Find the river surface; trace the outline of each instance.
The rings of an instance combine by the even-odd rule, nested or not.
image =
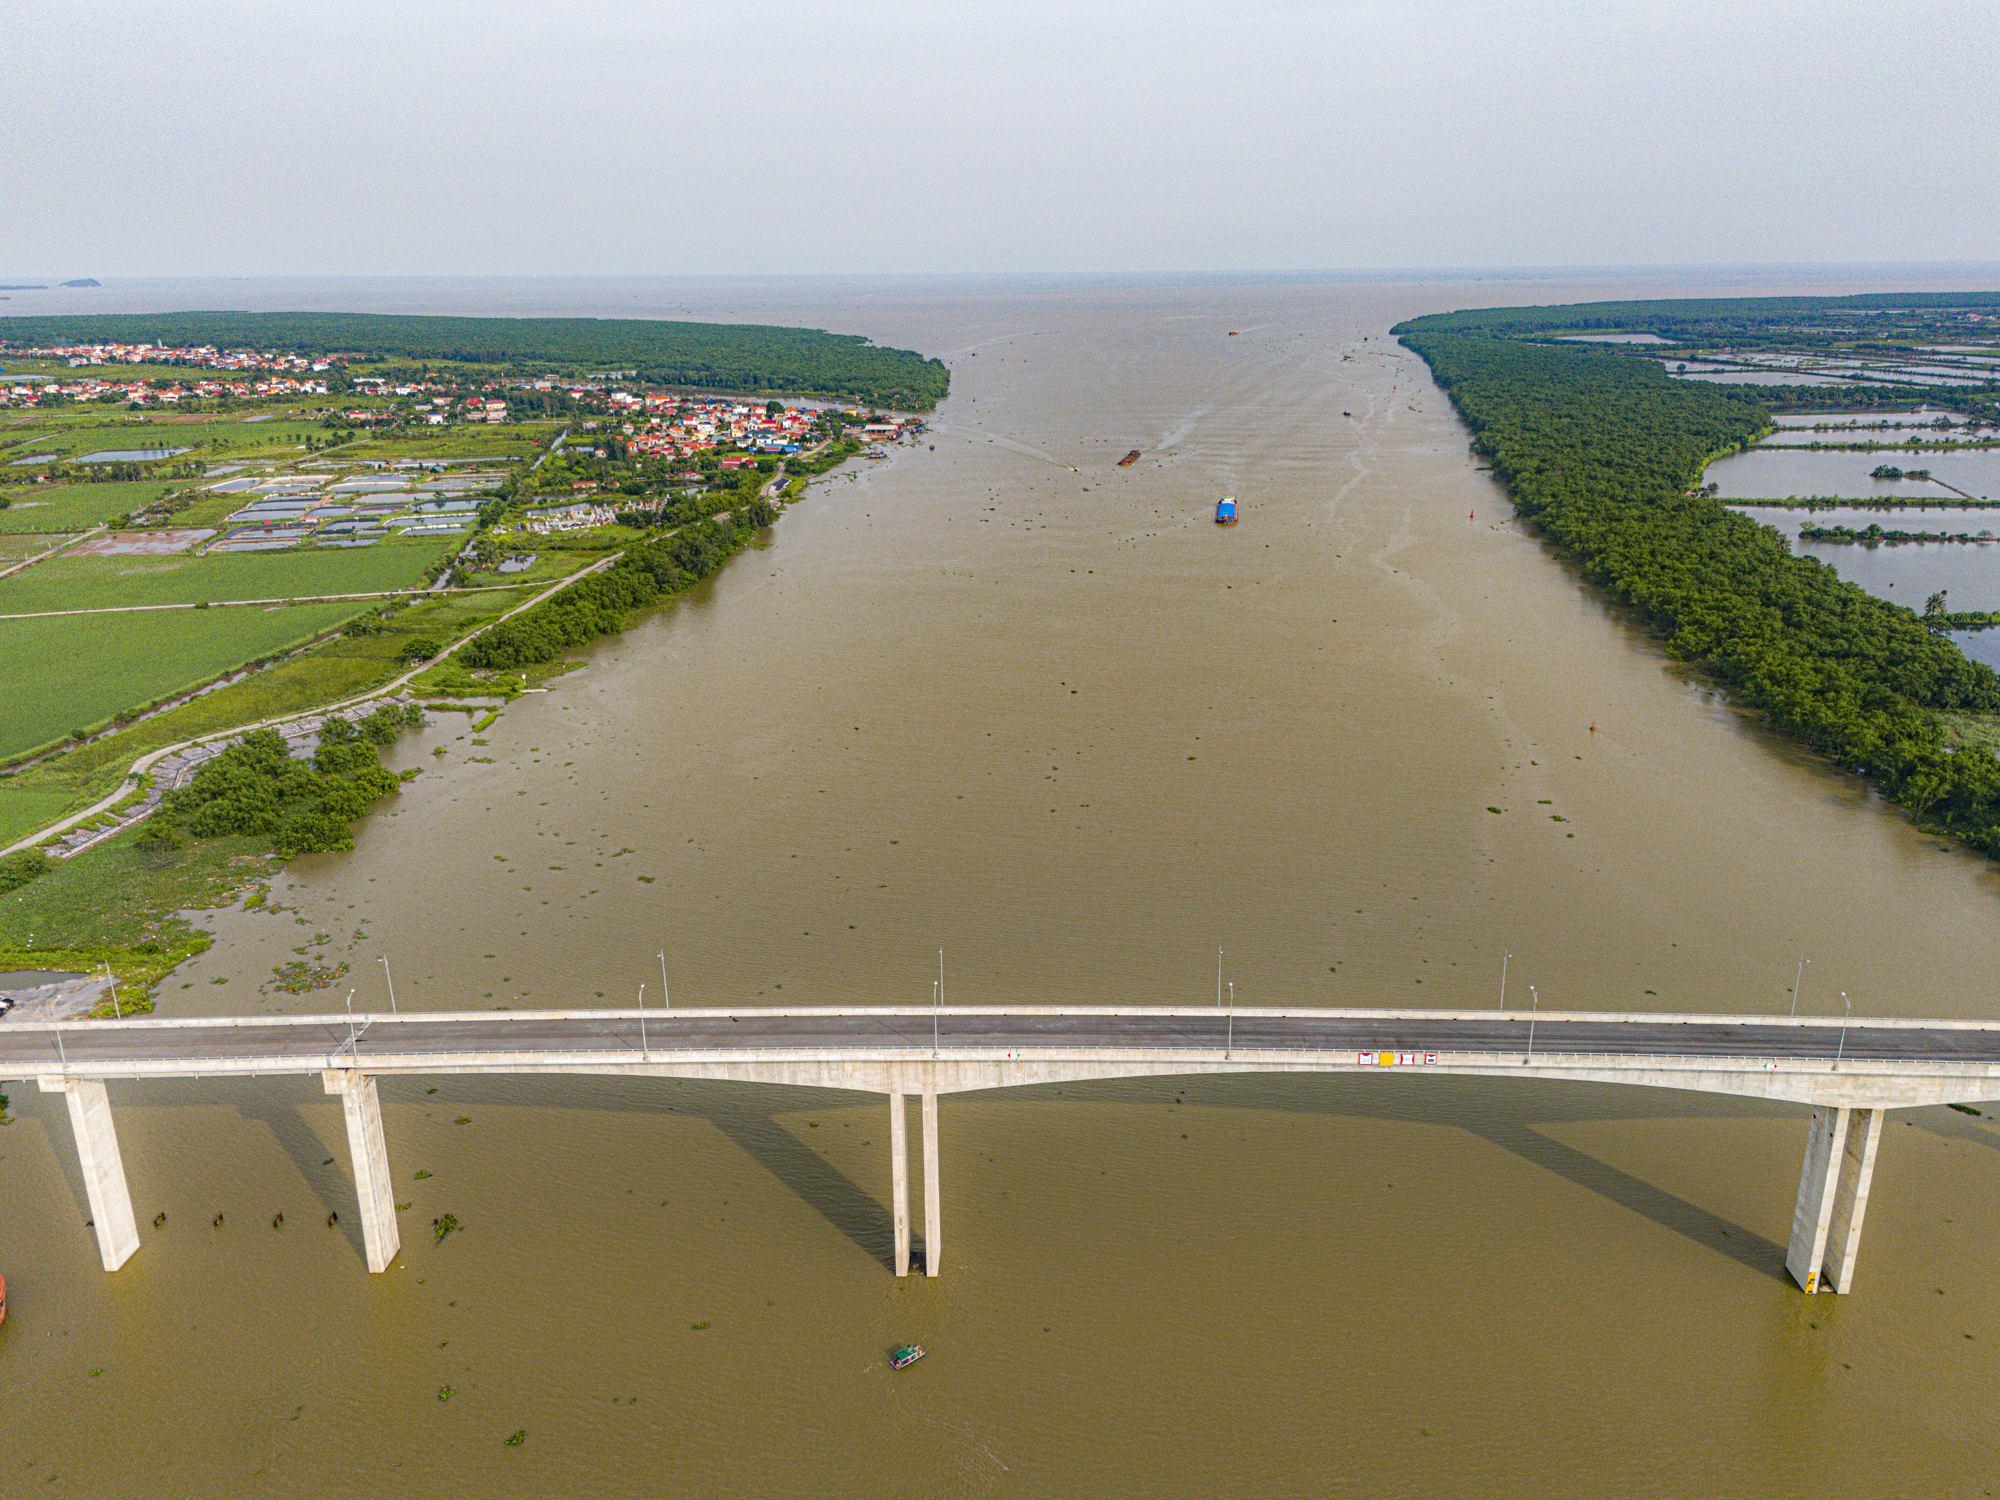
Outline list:
[[[1737,277],[1729,281],[1387,280],[435,284],[106,288],[107,304],[697,315],[852,330],[949,359],[955,388],[924,444],[810,490],[771,534],[686,601],[583,654],[587,666],[512,706],[474,744],[465,715],[439,714],[393,758],[423,771],[345,854],[297,862],[265,911],[212,915],[221,941],[162,991],[165,1014],[385,1006],[384,953],[403,1009],[629,1003],[666,954],[674,1004],[928,1002],[942,946],[948,1003],[1208,1001],[1219,947],[1239,1002],[1462,1007],[1531,999],[1549,1008],[1784,1011],[1804,955],[1803,1010],[1984,1016],[2000,997],[1994,867],[1915,833],[1856,781],[1769,736],[1681,670],[1518,527],[1420,363],[1384,336],[1401,316],[1470,305],[1866,287]],[[1898,1116],[1884,1140],[1853,1297],[1802,1297],[1781,1269],[1806,1129],[1800,1109],[1668,1092],[1505,1080],[1243,1076],[950,1096],[942,1103],[944,1276],[898,1283],[889,1273],[887,1121],[877,1098],[730,1085],[575,1078],[386,1080],[381,1091],[405,1247],[385,1276],[362,1269],[339,1110],[312,1079],[112,1085],[144,1246],[114,1277],[99,1270],[65,1118],[56,1100],[18,1085],[0,1145],[0,1242],[12,1305],[0,1339],[0,1493],[49,1495],[908,1496],[1976,1496],[2000,1479],[1999,1135],[1990,1121],[1933,1109]],[[338,988],[297,997],[258,988],[322,932],[316,957],[354,966]],[[912,1339],[931,1355],[892,1376],[884,1351]],[[1241,525],[1211,524],[1219,495],[1238,497]]]

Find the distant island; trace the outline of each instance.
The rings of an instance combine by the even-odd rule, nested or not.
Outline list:
[[[67,288],[95,288],[101,286],[101,282],[94,278],[79,278],[61,282],[61,286]]]
[[[19,348],[106,343],[286,350],[305,356],[342,354],[366,360],[441,361],[501,368],[508,374],[564,376],[602,371],[611,366],[638,382],[677,388],[760,395],[785,393],[860,401],[907,411],[930,411],[949,391],[949,373],[943,362],[910,351],[879,347],[862,337],[811,329],[656,320],[444,317],[343,313],[208,312],[0,317],[0,344]]]
[[[11,284],[13,285],[0,285],[0,292],[7,292],[27,290],[45,290],[49,288],[45,285]]]

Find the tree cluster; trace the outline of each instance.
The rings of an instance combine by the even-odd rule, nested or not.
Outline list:
[[[497,625],[469,643],[457,656],[468,668],[505,670],[554,660],[562,651],[620,631],[631,611],[653,605],[712,573],[758,531],[774,522],[777,510],[766,500],[750,500],[723,519],[701,519],[682,527],[677,533],[632,547],[611,567],[568,588],[543,603]]]
[[[139,843],[149,850],[173,849],[189,838],[211,838],[234,834],[274,834],[278,851],[286,855],[351,849],[354,843],[350,825],[376,801],[396,789],[398,779],[381,765],[378,746],[391,743],[404,726],[422,721],[421,709],[387,705],[357,722],[331,717],[321,730],[316,751],[309,761],[291,757],[284,738],[272,729],[256,730],[203,765],[187,785],[168,793]]]

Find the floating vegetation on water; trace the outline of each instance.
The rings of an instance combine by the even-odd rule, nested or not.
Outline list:
[[[415,1180],[421,1180],[429,1178],[433,1175],[429,1170],[419,1170],[414,1174]]]
[[[448,1385],[440,1385],[437,1399],[441,1402],[448,1401],[454,1393],[453,1388]]]
[[[527,1436],[526,1429],[516,1431],[504,1440],[505,1446],[517,1447],[523,1444]]]
[[[441,1243],[448,1235],[459,1227],[459,1223],[454,1214],[447,1213],[434,1220],[433,1225],[435,1236],[435,1243]]]
[[[304,961],[299,961],[274,969],[277,989],[294,994],[325,988],[348,972],[349,965],[343,962],[331,969]]]
[[[459,1125],[464,1125],[472,1122],[470,1117],[461,1116],[454,1119],[454,1124]]]
[[[708,1329],[711,1325],[706,1321],[691,1323],[691,1331],[700,1331]]]

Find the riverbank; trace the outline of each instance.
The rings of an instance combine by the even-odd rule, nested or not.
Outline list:
[[[1769,429],[1770,415],[1736,393],[1669,376],[1657,365],[1585,348],[1528,344],[1502,334],[1518,314],[1502,310],[1411,320],[1393,331],[1431,367],[1523,516],[1680,656],[1695,663],[1785,734],[1865,776],[1924,823],[2000,859],[2000,766],[1990,757],[1960,756],[1946,742],[1937,713],[2000,713],[2000,677],[1927,628],[1912,611],[1878,599],[1790,549],[1785,540],[1695,487],[1709,456]],[[1615,305],[1538,311],[1545,318],[1609,318]]]
[[[120,787],[99,804],[17,843],[16,850],[37,848],[70,827],[113,819],[109,827],[0,899],[0,943],[10,944],[19,967],[46,966],[87,944],[100,961],[144,977],[142,991],[208,944],[180,913],[234,903],[284,863],[266,848],[253,853],[234,839],[197,840],[188,852],[145,848],[142,825],[159,801],[147,773],[176,756],[189,774],[201,755],[279,721],[267,721],[207,740],[165,746],[139,758]],[[317,712],[306,728],[401,691],[421,697],[511,699],[568,670],[563,652],[622,629],[635,614],[661,606],[715,572],[779,518],[780,510],[761,496],[727,513],[676,530],[588,565],[502,616],[473,630],[354,703]],[[490,728],[497,709],[478,720],[477,730]],[[138,992],[132,1014],[151,1007]],[[116,814],[124,803],[136,804],[122,820]]]

